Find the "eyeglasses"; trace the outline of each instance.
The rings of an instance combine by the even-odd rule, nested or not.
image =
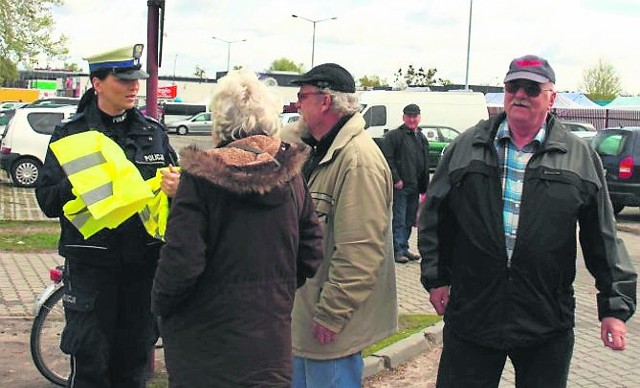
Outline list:
[[[525,93],[530,97],[535,97],[539,96],[542,91],[553,91],[553,89],[542,89],[539,83],[531,81],[510,81],[505,83],[505,91],[513,94],[517,92],[520,88],[524,88]]]
[[[303,101],[307,96],[312,95],[321,95],[326,93],[320,92],[298,92],[297,94],[297,98],[299,102]]]

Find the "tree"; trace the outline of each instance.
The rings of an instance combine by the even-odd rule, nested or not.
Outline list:
[[[384,86],[388,85],[386,79],[381,79],[379,76],[375,75],[368,76],[364,75],[366,76],[361,77],[358,81],[362,87],[369,88],[375,87]]]
[[[7,58],[0,57],[0,84],[4,84],[8,82],[14,81],[18,79],[18,71],[16,65],[11,61]]]
[[[583,72],[583,85],[587,95],[591,100],[608,101],[613,100],[622,91],[620,78],[613,66],[601,58],[599,58],[597,63]]]
[[[439,84],[440,85],[448,85],[452,83],[450,80],[440,78],[436,79],[434,77],[437,72],[437,68],[429,68],[426,72],[422,66],[417,70],[411,65],[409,65],[405,73],[401,67],[395,74],[395,81],[396,85],[417,86],[427,86]]]
[[[51,6],[63,4],[63,0],[0,0],[0,59],[0,83],[7,81],[15,81],[17,77],[17,68],[20,63],[27,67],[32,67],[36,62],[39,56],[44,55],[48,58],[61,58],[67,54],[68,50],[65,46],[67,39],[63,34],[57,40],[53,38],[53,29],[54,23],[51,13]]]
[[[82,72],[83,70],[78,64],[74,63],[69,63],[65,62],[63,66],[63,69],[68,71],[75,72]]]
[[[268,70],[269,71],[286,71],[295,72],[299,74],[303,73],[303,63],[295,64],[293,61],[283,57],[278,59],[274,60]]]

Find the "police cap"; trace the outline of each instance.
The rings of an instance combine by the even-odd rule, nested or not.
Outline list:
[[[91,74],[97,71],[106,71],[120,79],[127,80],[145,79],[150,76],[141,68],[140,58],[141,58],[144,46],[143,44],[136,44],[132,46],[127,46],[83,58],[89,62],[89,70]]]

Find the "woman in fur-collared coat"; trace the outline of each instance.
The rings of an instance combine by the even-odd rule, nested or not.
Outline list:
[[[161,252],[152,292],[152,309],[159,317],[170,387],[289,387],[291,378],[291,312],[296,289],[314,274],[322,258],[322,236],[308,191],[300,172],[308,154],[303,144],[287,144],[274,136],[279,128],[278,113],[281,107],[271,97],[267,88],[249,71],[232,71],[220,81],[212,100],[214,148],[209,150],[187,149],[181,153],[182,179],[171,208],[166,235],[166,243]]]

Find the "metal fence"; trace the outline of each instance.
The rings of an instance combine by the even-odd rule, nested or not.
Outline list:
[[[615,127],[640,126],[640,110],[606,109],[602,108],[598,109],[566,108],[552,108],[552,112],[556,114],[560,119],[568,121],[587,122],[593,124],[596,129],[601,129],[609,127]],[[504,110],[503,107],[488,107],[489,117],[498,114]]]

